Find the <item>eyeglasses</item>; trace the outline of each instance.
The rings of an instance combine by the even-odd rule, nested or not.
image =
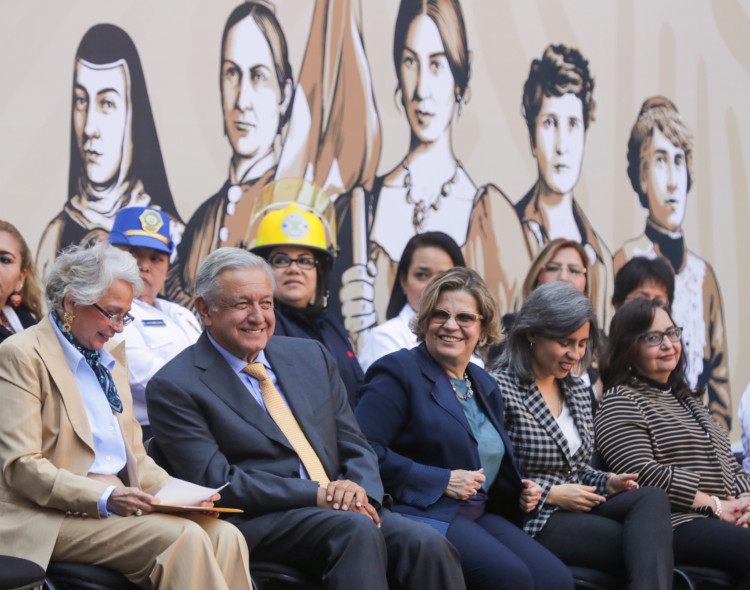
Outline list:
[[[469,328],[477,321],[484,318],[481,314],[466,312],[460,312],[453,314],[445,310],[437,308],[432,312],[430,318],[432,322],[442,325],[449,321],[451,318],[455,318],[456,323],[463,328]]]
[[[303,256],[293,259],[284,254],[277,254],[270,258],[268,262],[274,268],[286,269],[290,267],[292,263],[296,263],[299,268],[303,270],[312,270],[317,264],[317,260],[311,257]]]
[[[576,277],[581,276],[586,274],[586,268],[580,265],[574,264],[564,264],[553,262],[548,262],[543,268],[544,271],[551,274],[559,275],[565,268],[571,276]]]
[[[135,319],[128,312],[124,315],[112,314],[108,312],[97,304],[96,302],[91,305],[95,308],[105,316],[107,317],[111,325],[117,325],[122,324],[123,327],[127,326]]]
[[[656,347],[661,345],[665,336],[672,342],[678,342],[680,339],[682,334],[683,328],[679,327],[672,327],[663,332],[659,331],[649,331],[640,336],[648,346]]]

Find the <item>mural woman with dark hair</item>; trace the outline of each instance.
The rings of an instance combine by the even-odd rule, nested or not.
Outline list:
[[[278,20],[267,4],[258,2],[247,2],[236,7],[227,20],[222,37],[219,80],[225,132],[233,152],[229,165],[228,178],[220,190],[201,205],[188,222],[183,243],[177,250],[177,263],[171,268],[167,283],[167,295],[181,304],[191,307],[195,276],[198,265],[208,254],[223,246],[239,246],[246,238],[254,202],[264,187],[275,179],[277,158],[275,143],[287,120],[294,90],[286,40]]]
[[[509,200],[493,184],[478,189],[454,152],[451,129],[469,100],[470,55],[462,11],[458,0],[401,0],[395,28],[393,58],[398,81],[397,94],[410,128],[410,140],[407,154],[395,168],[376,180],[367,200],[368,264],[348,267],[342,275],[342,311],[346,321],[350,314],[351,300],[366,301],[372,311],[373,302],[379,306],[377,318],[382,323],[390,290],[396,279],[397,266],[408,241],[412,236],[428,231],[440,231],[449,235],[464,251],[467,265],[479,271],[498,300],[502,313],[507,313],[520,296],[520,287],[529,259],[518,219]],[[337,202],[340,229],[351,226],[346,198]],[[369,325],[359,326],[365,329],[376,323],[375,314],[371,312]],[[346,236],[340,233],[340,243],[347,244]]]
[[[40,241],[37,254],[37,265],[42,276],[61,249],[72,244],[83,244],[106,240],[118,211],[128,206],[147,206],[159,208],[170,216],[172,223],[172,242],[179,243],[184,226],[179,219],[168,183],[139,55],[133,42],[125,31],[112,24],[97,24],[86,32],[78,47],[74,69],[68,200],[63,209],[48,225]]]
[[[533,60],[523,94],[523,112],[528,128],[532,152],[537,161],[538,179],[534,186],[515,206],[522,222],[528,246],[533,256],[551,239],[563,238],[580,242],[586,250],[591,271],[588,281],[588,288],[601,326],[608,325],[613,276],[611,254],[573,197],[573,191],[579,179],[584,153],[586,130],[593,119],[596,104],[593,98],[594,81],[588,67],[588,62],[578,50],[564,45],[549,45],[540,60]]]

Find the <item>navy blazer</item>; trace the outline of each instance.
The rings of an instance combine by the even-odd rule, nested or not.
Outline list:
[[[203,485],[217,487],[227,482],[231,484],[221,491],[223,505],[245,509],[245,514],[237,518],[254,519],[254,526],[244,527],[250,548],[272,530],[274,518],[283,518],[283,511],[316,505],[318,482],[300,478],[298,456],[275,422],[250,394],[239,377],[212,344],[205,332],[194,345],[184,350],[154,375],[147,386],[146,397],[153,430],[170,469],[176,476]],[[321,344],[315,340],[273,336],[266,345],[265,352],[292,411],[331,480],[349,479],[363,486],[377,508],[384,499],[376,457],[356,423],[334,360]]]
[[[361,397],[355,412],[363,432],[378,456],[381,476],[386,492],[392,495],[394,511],[451,523],[458,510],[461,501],[444,495],[452,469],[476,470],[481,468],[477,442],[445,371],[431,356],[423,342],[418,348],[401,350],[378,359],[367,371]],[[490,488],[486,510],[500,514],[520,525],[523,518],[519,505],[519,495],[523,487],[513,454],[512,444],[504,429],[503,399],[495,381],[485,370],[470,363],[467,370],[480,405],[501,436],[506,449],[497,478]]]

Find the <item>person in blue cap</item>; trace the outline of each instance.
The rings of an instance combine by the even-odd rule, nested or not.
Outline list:
[[[144,442],[152,435],[146,407],[145,390],[148,382],[155,372],[185,348],[196,341],[202,330],[195,316],[186,308],[158,297],[164,285],[171,255],[174,245],[170,238],[170,217],[162,211],[145,207],[129,207],[118,212],[109,236],[110,243],[129,252],[136,258],[144,288],[138,299],[134,299],[130,313],[136,319],[114,338],[126,342],[126,352],[128,359],[130,384],[133,397],[134,413],[142,427]]]

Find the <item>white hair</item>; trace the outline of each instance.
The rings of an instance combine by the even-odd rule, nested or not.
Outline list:
[[[264,271],[269,278],[272,289],[276,290],[276,283],[272,269],[262,257],[242,249],[233,247],[224,247],[216,250],[210,254],[202,261],[197,270],[195,286],[195,296],[203,299],[215,310],[221,290],[219,280],[220,274],[227,270],[244,269],[259,269]]]
[[[45,291],[49,309],[62,311],[65,298],[68,294],[71,302],[77,305],[91,305],[99,301],[116,280],[123,280],[131,286],[134,298],[141,294],[143,285],[135,258],[128,252],[119,249],[104,241],[89,247],[74,245],[64,250],[55,260],[46,280]]]

